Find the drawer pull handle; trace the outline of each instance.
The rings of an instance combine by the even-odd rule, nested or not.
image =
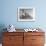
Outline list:
[[[31,40],[35,40],[37,39],[33,39]]]

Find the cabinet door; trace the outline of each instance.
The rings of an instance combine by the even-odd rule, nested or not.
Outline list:
[[[32,32],[34,33],[30,32],[26,32],[25,34],[24,32],[24,46],[44,46],[44,35],[41,33],[42,34],[38,33],[39,34]]]
[[[31,35],[27,35],[27,33],[25,33],[24,36],[24,46],[32,46],[32,36]]]
[[[4,36],[3,39],[3,46],[23,46],[23,35],[7,35],[9,36]]]

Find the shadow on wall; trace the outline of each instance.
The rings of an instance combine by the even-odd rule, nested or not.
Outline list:
[[[3,29],[7,27],[3,24],[0,24],[0,43],[2,43],[2,36],[4,35],[1,33],[7,31]]]

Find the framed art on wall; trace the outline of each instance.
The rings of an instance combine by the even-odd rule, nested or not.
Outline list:
[[[19,7],[18,10],[18,19],[17,17],[18,21],[35,21],[35,8],[27,7]]]

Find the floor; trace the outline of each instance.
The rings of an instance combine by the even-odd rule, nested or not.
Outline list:
[[[2,46],[2,44],[0,44],[0,46]]]

